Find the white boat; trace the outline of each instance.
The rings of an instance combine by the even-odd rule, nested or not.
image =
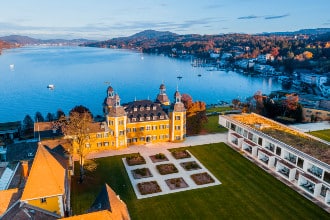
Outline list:
[[[47,87],[48,89],[52,90],[56,87],[52,84],[49,84]]]
[[[15,70],[14,69],[14,64],[10,64],[9,66],[11,71]]]

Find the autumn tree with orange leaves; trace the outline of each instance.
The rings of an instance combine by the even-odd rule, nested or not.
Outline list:
[[[186,119],[187,134],[190,135],[198,134],[201,132],[203,124],[207,122],[206,111],[206,106],[205,102],[198,101],[194,102],[193,101],[191,96],[187,94],[183,94],[181,99],[184,105],[187,110],[186,112],[187,120]]]

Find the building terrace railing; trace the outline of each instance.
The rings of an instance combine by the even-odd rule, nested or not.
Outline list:
[[[249,126],[231,118],[232,117],[222,115],[223,116],[219,116],[222,117],[226,118],[229,121],[233,123],[235,123],[241,126],[246,129],[251,130],[255,133],[261,137],[266,138],[279,145],[289,150],[297,155],[298,155],[307,159],[320,166],[324,167],[329,170],[330,170],[330,165],[315,158],[287,144],[264,133]],[[325,144],[329,144],[328,142]]]

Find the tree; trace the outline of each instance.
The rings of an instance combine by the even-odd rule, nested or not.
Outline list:
[[[26,115],[23,121],[23,131],[25,135],[29,135],[33,134],[34,128],[34,123],[30,115]]]
[[[93,121],[92,118],[91,114],[89,111],[85,111],[79,112],[75,110],[80,109],[82,108],[78,108],[74,107],[70,112],[69,118],[64,124],[62,121],[64,134],[71,137],[72,139],[72,147],[74,152],[75,150],[79,157],[80,171],[80,177],[79,182],[81,183],[83,182],[84,172],[84,167],[85,159],[88,154],[90,151],[89,145],[91,140],[90,139],[90,127]]]
[[[80,114],[82,114],[86,113],[90,114],[91,118],[93,118],[93,116],[90,110],[86,107],[82,105],[77,105],[79,106],[76,106],[69,112],[70,116],[72,112],[76,112]]]
[[[187,110],[186,114],[187,116],[187,122],[186,120],[187,128],[187,133],[188,135],[197,134],[201,131],[203,123],[207,122],[206,111],[206,106],[204,102],[199,101],[193,102],[191,96],[187,94],[183,94],[181,98],[182,101],[184,105]]]
[[[54,114],[50,113],[49,112],[46,116],[46,121],[50,122],[55,120],[55,118]]]
[[[44,118],[40,112],[38,112],[40,111],[36,112],[35,117],[35,121],[38,122],[44,122]]]
[[[65,113],[61,110],[63,109],[58,109],[56,114],[56,118],[59,119],[62,117],[65,117]]]

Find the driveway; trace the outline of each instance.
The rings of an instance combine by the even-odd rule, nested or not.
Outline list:
[[[160,151],[173,148],[185,147],[208,144],[212,143],[227,142],[227,132],[223,133],[221,133],[202,135],[193,136],[187,137],[185,141],[183,142],[178,143],[166,142],[151,144],[137,145],[129,146],[128,148],[116,150],[109,150],[97,152],[90,153],[87,157],[87,159],[107,157],[112,156],[125,154],[138,153],[138,152],[145,153],[143,152],[153,153],[153,152],[157,153]]]

